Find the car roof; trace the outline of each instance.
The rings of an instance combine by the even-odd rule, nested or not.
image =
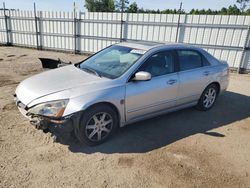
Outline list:
[[[163,43],[159,42],[143,41],[134,41],[132,42],[123,42],[115,44],[115,45],[124,46],[132,48],[139,49],[147,51],[151,49],[156,48],[166,47],[170,49],[187,48],[195,49],[199,49],[199,48],[187,44],[179,43]]]

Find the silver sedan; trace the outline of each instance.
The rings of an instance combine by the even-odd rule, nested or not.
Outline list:
[[[218,60],[203,49],[182,44],[129,43],[119,43],[108,47],[93,55],[81,62],[74,65],[70,65],[44,72],[29,78],[21,82],[16,90],[15,97],[17,106],[24,116],[30,119],[30,122],[39,129],[49,130],[60,140],[68,138],[73,132],[79,141],[90,145],[100,144],[111,136],[115,131],[119,127],[162,114],[189,107],[196,106],[198,110],[206,111],[213,107],[219,94],[226,90],[228,83],[229,70],[228,63]]]

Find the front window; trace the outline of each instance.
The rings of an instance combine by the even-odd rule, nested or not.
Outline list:
[[[79,66],[80,69],[85,70],[89,72],[95,72],[97,75],[107,77],[113,79],[120,77],[123,74],[142,56],[145,51],[128,47],[114,45],[112,46],[107,48],[94,55],[81,63]]]
[[[143,71],[148,72],[150,73],[152,77],[162,76],[163,75],[173,73],[175,70],[174,56],[172,52],[171,51],[168,51],[164,52],[160,52],[155,54],[145,61],[145,63],[140,67],[139,71]]]

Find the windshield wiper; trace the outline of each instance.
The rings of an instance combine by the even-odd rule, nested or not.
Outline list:
[[[98,72],[93,69],[92,69],[88,67],[83,67],[85,68],[80,68],[83,70],[90,73],[94,74],[99,77],[102,77]]]

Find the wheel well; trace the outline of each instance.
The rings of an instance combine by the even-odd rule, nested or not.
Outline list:
[[[112,108],[116,113],[118,117],[119,124],[120,126],[120,117],[121,119],[120,114],[117,108],[114,104],[107,102],[98,102],[100,103],[96,103],[90,106],[85,110],[87,110],[95,106],[104,105],[106,105]]]
[[[220,91],[220,84],[217,82],[213,82],[208,85],[215,85],[216,86],[218,90],[217,91],[219,95]]]

